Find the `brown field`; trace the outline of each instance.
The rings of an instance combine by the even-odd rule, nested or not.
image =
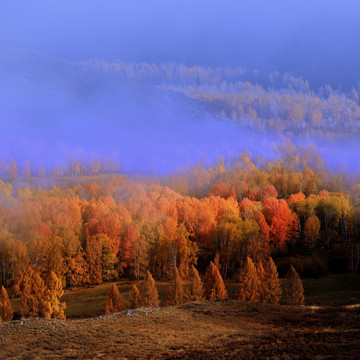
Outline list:
[[[197,302],[175,307],[147,309],[139,309],[130,313],[125,312],[106,317],[62,321],[56,320],[32,319],[0,324],[0,359],[7,359],[357,359],[360,352],[360,309],[324,308],[316,311],[305,307],[296,307],[260,304],[253,304],[230,300],[231,301]]]

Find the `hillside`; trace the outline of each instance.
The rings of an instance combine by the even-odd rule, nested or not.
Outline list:
[[[221,155],[229,155],[241,150],[256,148],[254,134],[249,137],[249,131],[212,111],[199,101],[177,92],[135,79],[129,79],[84,65],[37,53],[18,49],[1,47],[0,52],[0,123],[2,127],[0,146],[1,159],[8,161],[15,158],[21,168],[25,162],[30,162],[34,172],[40,164],[49,167],[62,165],[71,158],[87,160],[94,158],[110,158],[120,163],[122,169],[129,172],[163,173],[194,163],[206,156],[208,160],[213,160]]]
[[[360,350],[359,331],[360,310],[348,310],[339,308],[334,311],[330,308],[314,311],[305,308],[243,303],[236,301],[217,302],[198,302],[176,307],[140,309],[104,317],[90,319],[61,321],[56,320],[32,319],[3,324],[0,327],[0,357],[8,359],[93,359],[97,358],[116,359],[236,359],[288,358],[295,359],[308,359],[313,358],[330,359],[339,358],[356,359]]]
[[[312,89],[306,80],[275,72],[262,77],[250,76],[252,73],[241,68],[186,67],[176,63],[153,64],[92,61],[86,62],[73,62],[47,55],[16,48],[0,47],[0,123],[2,127],[0,146],[1,160],[8,162],[14,158],[22,169],[25,163],[30,163],[33,174],[43,167],[50,169],[56,166],[63,166],[70,158],[89,162],[94,159],[110,159],[120,164],[120,168],[127,173],[163,174],[197,163],[206,158],[210,163],[221,157],[232,159],[245,150],[254,156],[275,157],[274,150],[288,138],[298,145],[315,146],[323,157],[332,165],[338,166],[340,162],[348,170],[358,170],[357,157],[359,146],[355,138],[359,133],[359,121],[360,117],[359,96],[355,89],[346,93],[325,86],[319,89]]]

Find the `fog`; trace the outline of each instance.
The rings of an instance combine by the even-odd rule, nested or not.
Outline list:
[[[256,155],[274,156],[272,149],[283,137],[251,131],[212,111],[201,103],[182,94],[145,83],[121,79],[112,74],[82,66],[80,62],[96,59],[110,61],[159,63],[174,62],[187,66],[242,67],[263,75],[257,78],[260,83],[272,72],[289,73],[309,81],[312,90],[329,83],[334,88],[347,93],[353,88],[360,91],[360,5],[358,1],[228,1],[201,0],[197,1],[95,1],[91,0],[65,1],[4,1],[0,3],[0,121],[2,129],[0,136],[0,158],[6,160],[15,159],[21,164],[29,160],[32,164],[51,166],[64,164],[69,158],[111,158],[119,162],[125,172],[164,173],[195,163],[205,158],[210,161],[222,156],[230,158],[245,150]],[[357,142],[349,148],[335,148],[323,141],[307,138],[307,142],[317,144],[320,152],[336,167],[356,162]]]
[[[86,161],[93,159],[112,159],[119,163],[122,171],[153,174],[169,172],[205,160],[212,162],[220,156],[230,157],[247,150],[258,155],[270,151],[276,140],[268,141],[264,135],[259,137],[229,120],[211,112],[200,103],[181,94],[142,83],[131,81],[50,56],[11,48],[3,48],[3,56],[0,60],[3,81],[0,90],[0,113],[2,128],[0,139],[0,148],[1,158],[7,161],[15,158],[21,166],[28,161],[33,165],[43,165],[48,168],[63,165],[70,159],[78,159]]]
[[[117,59],[128,62],[180,62],[186,65],[239,66],[293,73],[304,77],[315,87],[328,83],[335,87],[359,86],[360,69],[357,65],[360,60],[360,3],[355,0],[342,1],[338,0],[319,1],[303,0],[288,1],[284,0],[269,1],[263,0],[245,1],[183,0],[170,1],[164,0],[102,1],[98,0],[32,1],[21,0],[14,2],[2,1],[0,5],[0,44],[20,47],[45,53],[70,60],[84,60],[94,58],[110,60]]]

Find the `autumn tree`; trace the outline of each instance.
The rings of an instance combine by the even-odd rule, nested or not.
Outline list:
[[[179,305],[184,303],[185,301],[185,296],[184,291],[183,282],[179,274],[179,272],[176,266],[174,266],[174,273],[172,281],[168,289],[167,296],[166,295],[167,302],[166,300],[167,305]]]
[[[69,227],[63,226],[55,231],[55,235],[59,236],[62,240],[63,246],[63,259],[64,265],[63,265],[65,274],[64,275],[66,287],[78,286],[82,286],[86,282],[87,274],[87,265],[85,257],[85,253],[82,246],[78,236],[74,230]]]
[[[266,302],[266,294],[267,290],[266,275],[264,267],[261,261],[259,261],[256,266],[257,274],[259,282],[259,297],[258,301],[261,302]]]
[[[21,297],[21,308],[23,316],[28,317],[39,317],[65,319],[64,311],[65,307],[65,303],[61,303],[60,299],[63,294],[63,291],[61,281],[54,272],[50,273],[46,284],[37,272],[29,270],[24,281],[24,285]]]
[[[277,268],[271,256],[266,263],[265,270],[265,276],[261,286],[266,291],[263,291],[263,301],[269,303],[275,304],[279,303],[281,296],[282,292],[281,287],[281,283],[278,277],[278,273]]]
[[[138,308],[140,307],[142,303],[141,294],[139,290],[135,284],[132,284],[129,291],[130,304],[130,308],[133,309]]]
[[[27,253],[28,251],[27,247],[25,243],[20,241],[13,241],[9,240],[6,244],[5,250],[2,257],[6,256],[8,263],[8,272],[9,274],[7,282],[9,292],[11,296],[17,296],[21,295],[21,287],[23,286],[26,273],[30,260]],[[3,270],[5,264],[3,262]]]
[[[348,230],[347,219],[350,212],[350,207],[349,200],[344,194],[336,193],[331,193],[321,197],[316,207],[316,214],[321,222],[321,227],[323,231],[325,239],[324,238],[326,247],[331,247],[335,241],[339,237],[343,241],[347,240],[348,234]]]
[[[137,222],[126,227],[126,236],[132,244],[132,248],[130,260],[130,265],[131,273],[135,276],[136,280],[145,275],[145,272],[148,265],[148,245],[146,234],[143,230],[146,228],[144,222]]]
[[[259,226],[261,239],[263,243],[268,244],[270,240],[270,228],[266,221],[266,220],[263,214],[260,212],[258,215],[258,224]]]
[[[285,303],[289,305],[300,305],[304,303],[304,292],[302,282],[298,274],[292,265],[291,265],[289,270],[283,283],[283,298]]]
[[[102,274],[103,268],[102,264],[103,244],[104,240],[107,239],[107,236],[103,234],[96,234],[98,235],[91,236],[86,238],[86,244],[85,248],[86,252],[87,268],[87,279],[88,283],[93,284],[98,284],[102,283]]]
[[[46,302],[47,306],[46,307],[48,311],[43,315],[47,318],[66,319],[64,312],[66,306],[65,302],[61,302],[60,300],[64,292],[63,290],[62,283],[61,279],[53,272],[51,272],[48,277],[46,287]]]
[[[147,270],[145,277],[143,281],[142,289],[142,293],[143,305],[148,307],[152,307],[157,306],[160,304],[159,295],[155,285],[155,282],[150,272]]]
[[[189,240],[189,234],[184,224],[178,224],[176,231],[176,246],[178,250],[178,254],[177,254],[179,266],[178,269],[180,276],[186,277],[189,275],[191,266],[197,263],[197,255],[198,245],[193,241]]]
[[[211,261],[206,271],[204,282],[205,292],[206,296],[209,300],[222,299],[227,299],[228,297],[224,282],[220,274],[219,269],[215,266],[213,262]]]
[[[24,317],[45,317],[45,315],[49,313],[49,309],[47,301],[46,302],[47,294],[45,284],[43,280],[38,273],[30,269],[25,276],[24,283],[20,299],[21,303],[21,312]]]
[[[271,198],[267,198],[263,200],[264,207],[263,212],[266,220],[270,227],[270,241],[278,251],[288,242],[298,239],[298,219],[297,215],[290,210],[286,201],[282,199]]]
[[[221,253],[217,252],[214,258],[214,262],[213,260],[214,265],[218,268],[219,272],[221,269],[220,258],[220,254]]]
[[[316,215],[312,215],[306,220],[304,230],[304,242],[309,249],[313,249],[315,247],[317,242],[320,237],[320,232],[321,224],[319,219]]]
[[[191,282],[189,292],[189,300],[192,301],[199,301],[204,299],[204,291],[203,284],[198,272],[194,266],[192,266],[191,269]]]
[[[247,257],[244,265],[241,271],[239,280],[240,284],[240,287],[238,299],[243,300],[254,302],[258,302],[260,299],[260,283],[255,265],[249,257]]]
[[[219,270],[222,269],[222,273],[225,278],[228,274],[228,272],[234,270],[237,258],[237,255],[239,255],[242,241],[242,229],[243,223],[241,219],[237,216],[228,216],[218,222],[214,238],[216,246],[219,252],[215,255],[214,262],[215,266],[217,266]],[[220,260],[220,256],[222,261],[222,265],[221,267]]]
[[[13,316],[13,310],[6,290],[2,285],[0,293],[0,322],[2,318],[3,321],[8,321],[12,320]]]
[[[107,292],[107,299],[104,304],[105,310],[105,314],[108,315],[112,313],[117,313],[123,310],[124,310],[124,300],[115,283],[112,283],[108,289]]]

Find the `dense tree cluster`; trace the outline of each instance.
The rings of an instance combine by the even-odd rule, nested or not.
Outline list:
[[[358,122],[360,116],[359,95],[354,88],[348,95],[334,90],[328,85],[316,91],[311,90],[308,83],[301,78],[295,78],[286,74],[282,75],[276,72],[260,77],[242,68],[207,68],[198,66],[187,67],[173,63],[155,64],[108,63],[103,61],[91,61],[88,65],[104,71],[113,73],[126,79],[147,82],[186,94],[188,96],[201,101],[223,116],[230,118],[244,126],[260,131],[269,131],[292,135],[313,135],[327,137],[345,136],[359,134],[360,129]]]
[[[239,300],[244,300],[252,302],[260,302],[278,304],[281,298],[282,290],[280,280],[279,281],[277,268],[271,257],[265,262],[265,267],[261,261],[256,266],[250,258],[247,258],[243,267],[241,270],[239,280],[240,285],[239,296],[238,295]]]
[[[181,303],[186,296],[194,300],[228,297],[221,279],[235,276],[241,268],[240,284],[243,290],[239,296],[250,301],[278,302],[279,294],[276,266],[268,257],[281,255],[292,249],[301,248],[311,252],[320,248],[329,249],[339,248],[348,253],[349,268],[355,274],[358,270],[360,255],[360,218],[359,185],[347,183],[344,179],[326,172],[317,158],[308,158],[309,152],[295,153],[290,152],[280,160],[260,166],[243,154],[232,166],[226,166],[222,160],[210,169],[199,165],[179,174],[160,178],[143,178],[133,179],[121,175],[99,176],[77,182],[72,178],[72,186],[59,178],[58,187],[47,189],[33,186],[20,187],[10,182],[0,182],[0,284],[6,288],[10,297],[21,296],[23,313],[33,316],[63,317],[64,304],[59,301],[64,287],[80,286],[112,281],[125,277],[138,280],[145,278],[144,290],[133,287],[130,294],[131,307],[158,303],[152,277],[173,279],[169,303]],[[182,293],[182,279],[191,279],[191,287]],[[194,265],[203,273],[208,266],[203,285]],[[117,306],[109,303],[107,308],[114,310]],[[266,283],[268,288],[259,287],[259,283]]]

